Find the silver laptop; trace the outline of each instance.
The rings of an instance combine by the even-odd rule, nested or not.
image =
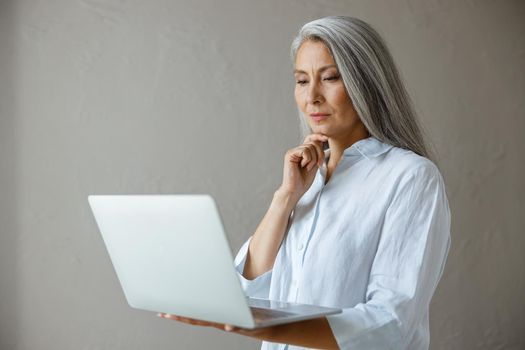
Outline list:
[[[88,200],[128,303],[131,307],[155,312],[164,312],[191,318],[227,324],[250,329],[314,318],[341,312],[339,309],[261,299],[249,298],[244,295],[234,263],[232,255],[215,202],[210,195],[90,195]]]

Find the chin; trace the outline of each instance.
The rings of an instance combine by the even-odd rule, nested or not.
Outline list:
[[[319,133],[329,137],[333,134],[330,130],[330,128],[326,125],[311,125],[310,128],[312,129],[313,133]]]

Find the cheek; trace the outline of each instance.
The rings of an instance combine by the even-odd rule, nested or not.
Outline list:
[[[351,100],[344,89],[337,89],[334,93],[332,97],[333,104],[337,106],[337,108],[345,111],[350,109],[353,110],[353,105]]]
[[[294,94],[296,102],[297,105],[302,109],[303,109],[305,104],[305,100],[304,93],[299,90],[296,89]]]

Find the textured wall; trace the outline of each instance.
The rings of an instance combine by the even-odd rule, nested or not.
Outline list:
[[[34,0],[12,1],[0,1],[0,276],[0,349],[204,349],[259,348],[258,341],[163,320],[127,306],[85,199],[90,193],[165,193],[210,192],[218,200],[234,252],[255,229],[280,181],[283,152],[297,142],[299,136],[293,94],[293,79],[288,53],[292,37],[302,24],[317,17],[335,14],[353,15],[368,21],[380,31],[389,44],[438,153],[453,213],[453,241],[448,264],[431,307],[431,349],[520,349],[525,347],[525,253],[524,217],[525,87],[525,5],[523,1],[277,1],[216,1]]]

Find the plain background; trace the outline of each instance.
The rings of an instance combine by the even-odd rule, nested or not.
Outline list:
[[[223,1],[27,0],[0,1],[0,349],[259,349],[259,341],[156,318],[154,314],[128,308],[86,201],[88,193],[211,193],[218,200],[233,252],[253,233],[280,182],[284,152],[299,142],[299,127],[293,95],[294,82],[289,54],[290,42],[303,23],[327,15],[350,15],[366,20],[380,32],[388,44],[430,138],[437,151],[452,210],[452,245],[446,269],[431,305],[431,349],[521,349],[525,347],[525,233],[524,171],[525,133],[525,3],[521,1],[455,0],[415,1],[322,1]]]

